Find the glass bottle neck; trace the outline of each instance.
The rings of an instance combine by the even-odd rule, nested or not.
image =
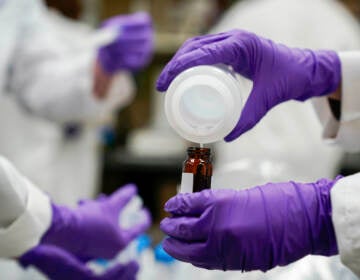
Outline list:
[[[191,147],[190,147],[187,150],[188,157],[190,158],[194,158],[209,159],[211,155],[211,151],[210,148]]]

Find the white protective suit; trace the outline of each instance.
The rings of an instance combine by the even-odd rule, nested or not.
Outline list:
[[[54,201],[74,206],[79,198],[90,198],[95,194],[101,153],[97,136],[97,125],[100,119],[107,119],[114,109],[126,104],[131,100],[133,89],[132,81],[128,73],[121,73],[114,79],[106,99],[100,102],[92,96],[93,76],[93,69],[98,48],[103,42],[108,40],[101,31],[93,32],[88,28],[49,12],[40,0],[2,0],[0,4],[0,111],[3,117],[0,118],[0,129],[2,133],[0,140],[0,154],[7,158],[35,185],[49,194]],[[29,183],[23,183],[10,171],[10,176],[15,195],[20,195],[27,210],[13,223],[6,229],[0,229],[0,256],[6,257],[19,255],[37,243],[40,236],[47,228],[51,214],[47,197]],[[30,279],[29,274],[23,274],[13,262],[10,266],[0,261],[0,279]],[[64,127],[73,123],[81,125],[81,134],[76,137],[65,138]],[[9,198],[6,205],[0,200],[0,205],[6,209],[12,204]],[[6,216],[8,211],[0,212]],[[41,277],[36,274],[35,279]]]
[[[321,125],[317,118],[311,101],[305,102],[290,101],[280,105],[270,111],[255,128],[243,135],[235,141],[230,143],[223,142],[216,144],[216,160],[212,186],[216,188],[243,188],[270,182],[275,182],[291,180],[307,182],[314,181],[322,177],[333,178],[342,154],[341,150],[336,147],[328,145],[321,139]],[[215,33],[237,28],[245,29],[287,45],[296,47],[332,49],[337,50],[347,50],[360,49],[360,28],[358,22],[344,7],[334,0],[244,0],[234,5],[210,32]],[[316,256],[309,256],[290,266],[283,268],[277,268],[265,274],[255,273],[247,273],[243,275],[244,279],[301,279],[356,279],[356,277],[341,264],[337,257],[327,258]],[[322,108],[322,115],[331,116],[327,103],[317,100],[317,106]],[[250,92],[251,84],[247,81],[248,87],[245,92]],[[356,149],[360,149],[360,141],[358,141]],[[360,128],[356,130],[360,139]],[[360,89],[359,82],[355,88]],[[332,124],[332,128],[336,128],[336,124]],[[345,139],[353,141],[344,135]],[[360,219],[357,224],[360,229]],[[360,109],[360,97],[358,104]],[[358,244],[360,251],[360,240]]]
[[[0,84],[1,94],[0,111],[3,116],[0,120],[0,129],[4,135],[0,139],[0,154],[5,156],[26,176],[33,182],[51,195],[56,202],[74,205],[79,198],[89,198],[95,194],[99,169],[101,150],[99,146],[97,125],[100,117],[104,118],[120,106],[128,103],[133,92],[133,84],[127,73],[120,73],[112,84],[107,98],[103,101],[99,101],[92,96],[93,70],[98,46],[101,42],[101,32],[94,32],[80,24],[65,19],[54,13],[49,13],[40,0],[6,0],[0,8],[1,35],[0,50],[2,61],[0,67]],[[75,137],[65,137],[64,128],[74,124],[81,127],[80,134]]]
[[[331,113],[326,98],[321,98],[317,108],[317,111],[323,124],[324,130],[323,137],[341,145],[350,151],[360,151],[360,100],[359,96],[360,86],[360,50],[357,52],[350,52],[340,53],[342,69],[342,81],[341,114],[340,122],[335,120]],[[346,265],[360,277],[360,197],[359,193],[360,179],[360,173],[340,179],[335,185],[331,192],[333,219],[341,260]]]

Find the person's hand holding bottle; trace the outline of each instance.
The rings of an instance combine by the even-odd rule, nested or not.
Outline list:
[[[232,67],[239,74],[253,81],[253,87],[237,124],[233,130],[224,140],[232,141],[248,130],[255,126],[268,111],[279,103],[292,99],[302,101],[317,96],[327,95],[337,90],[341,79],[341,67],[339,58],[336,52],[324,50],[315,51],[311,50],[292,48],[274,42],[243,30],[234,30],[227,32],[196,37],[186,41],[166,66],[157,81],[157,90],[166,91],[172,81],[178,74],[187,69],[199,65],[225,64]]]
[[[182,261],[191,263],[196,266],[209,269],[250,271],[255,270],[266,271],[276,266],[283,266],[295,261],[309,254],[329,256],[337,254],[338,250],[332,219],[332,212],[330,196],[330,191],[339,178],[332,180],[322,179],[314,183],[298,183],[294,182],[280,183],[272,183],[244,190],[221,189],[217,190],[205,190],[198,193],[191,193],[179,194],[168,201],[165,205],[165,210],[173,215],[162,221],[160,226],[163,232],[169,236],[163,243],[164,250],[172,256]]]

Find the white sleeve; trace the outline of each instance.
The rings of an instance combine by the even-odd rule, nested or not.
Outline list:
[[[79,33],[79,37],[83,37],[82,44],[76,44],[69,40],[65,41],[60,32],[50,20],[45,9],[41,8],[24,21],[22,31],[15,50],[11,69],[9,87],[10,91],[14,93],[19,103],[30,112],[46,119],[61,123],[83,121],[95,118],[107,108],[104,101],[99,101],[92,95],[93,89],[93,69],[98,47],[103,44],[106,40],[101,40],[105,32],[100,31],[86,34]],[[128,88],[129,76],[123,79],[124,88]],[[117,87],[119,96],[124,92]],[[69,33],[77,33],[69,30]]]
[[[341,61],[342,75],[341,89],[342,93],[341,102],[341,118],[338,122],[333,116],[330,109],[327,97],[315,98],[313,102],[317,113],[324,128],[323,135],[324,138],[331,143],[339,144],[347,151],[360,151],[360,51],[355,51],[351,52],[339,52],[339,56]]]
[[[0,156],[0,257],[10,258],[19,256],[38,244],[43,235],[50,226],[52,213],[50,202],[49,198],[16,170],[12,164],[4,158]]]
[[[359,195],[360,177],[360,173],[340,179],[335,185],[331,191],[332,213],[332,217],[335,230],[338,247],[340,255],[341,261],[360,277],[360,199]]]

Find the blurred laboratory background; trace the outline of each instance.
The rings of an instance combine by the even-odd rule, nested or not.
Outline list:
[[[153,58],[149,66],[133,75],[134,82],[132,102],[121,108],[110,122],[99,127],[98,134],[103,152],[99,165],[98,191],[110,193],[127,182],[133,182],[137,184],[142,198],[151,211],[154,220],[153,229],[154,238],[159,241],[162,237],[158,229],[158,222],[166,215],[162,208],[167,199],[174,195],[181,178],[182,163],[186,156],[186,148],[192,145],[181,138],[171,129],[166,119],[163,107],[164,94],[156,92],[155,83],[158,75],[166,63],[187,38],[211,32],[219,32],[237,28],[243,28],[292,46],[319,48],[330,48],[340,50],[360,48],[360,2],[355,0],[333,1],[324,1],[264,0],[249,1],[219,0],[200,0],[196,1],[164,0],[87,0],[67,1],[47,0],[48,5],[65,16],[96,27],[105,19],[118,14],[124,14],[140,11],[147,11],[152,15],[155,28],[155,48]],[[212,145],[214,169],[213,188],[233,187],[242,188],[271,181],[294,180],[310,181],[322,177],[333,177],[336,173],[351,174],[360,170],[360,154],[346,154],[337,148],[329,146],[321,140],[321,128],[310,103],[295,102],[279,106],[257,127],[233,143],[219,143]]]
[[[155,28],[155,48],[152,61],[149,66],[133,75],[135,86],[133,99],[131,103],[117,112],[113,121],[109,124],[102,126],[99,130],[101,145],[104,150],[99,179],[99,190],[106,193],[110,193],[125,183],[132,182],[137,184],[141,196],[146,206],[150,208],[154,221],[152,233],[155,240],[160,241],[162,237],[158,227],[159,221],[166,215],[163,209],[164,203],[176,193],[181,177],[182,163],[185,159],[187,146],[192,146],[176,134],[170,127],[166,119],[164,111],[164,94],[156,92],[155,83],[161,70],[187,38],[207,33],[219,18],[235,1],[222,0],[218,1],[111,1],[90,1],[47,1],[51,7],[66,11],[63,13],[73,16],[82,21],[95,26],[105,19],[118,14],[125,14],[140,11],[147,11],[152,15]]]
[[[140,11],[146,11],[152,16],[155,30],[155,46],[152,60],[146,68],[130,73],[123,73],[121,85],[114,94],[121,97],[110,97],[108,108],[95,118],[73,122],[61,123],[61,136],[56,145],[56,158],[44,162],[43,166],[32,163],[41,161],[42,153],[48,152],[37,148],[31,150],[30,160],[23,164],[15,155],[25,156],[17,150],[28,135],[38,133],[33,142],[39,143],[39,138],[43,137],[42,128],[51,129],[48,121],[28,118],[29,111],[21,112],[11,102],[0,101],[0,110],[4,113],[22,115],[11,123],[0,121],[9,138],[13,127],[21,128],[23,122],[32,128],[23,129],[29,133],[25,138],[13,136],[20,141],[15,147],[9,147],[9,143],[0,143],[0,152],[9,158],[27,176],[40,186],[52,185],[55,180],[58,187],[49,191],[55,201],[66,204],[75,204],[78,199],[95,197],[100,193],[110,194],[123,185],[130,182],[137,184],[144,205],[150,209],[154,224],[140,242],[144,248],[153,248],[159,262],[166,263],[161,270],[161,278],[152,275],[151,269],[140,270],[139,279],[184,279],[184,274],[190,279],[217,279],[225,277],[222,273],[197,269],[187,266],[175,269],[169,267],[175,264],[172,258],[154,248],[164,237],[159,228],[160,221],[166,216],[162,206],[168,199],[176,194],[180,180],[187,147],[199,144],[186,142],[170,128],[164,112],[164,93],[156,92],[155,83],[161,70],[187,38],[207,33],[224,31],[236,28],[243,28],[291,46],[341,50],[360,49],[360,0],[242,0],[73,0],[44,0],[48,8],[48,18],[56,28],[56,32],[75,46],[89,28],[98,28],[103,21],[112,16]],[[298,181],[312,181],[322,177],[334,178],[339,173],[346,175],[360,171],[360,154],[347,154],[338,148],[322,141],[322,129],[310,102],[300,103],[295,101],[275,107],[257,127],[232,143],[221,142],[209,145],[213,152],[214,174],[212,188],[243,188],[268,182],[291,180]],[[266,275],[259,273],[246,274],[246,279],[354,279],[336,258],[309,257],[284,269],[276,269]],[[245,79],[244,93],[249,94],[252,84]],[[230,272],[227,279],[240,279],[239,273]],[[140,262],[156,262],[145,254]],[[38,131],[32,131],[35,122],[40,122]],[[52,141],[54,133],[43,141]]]

